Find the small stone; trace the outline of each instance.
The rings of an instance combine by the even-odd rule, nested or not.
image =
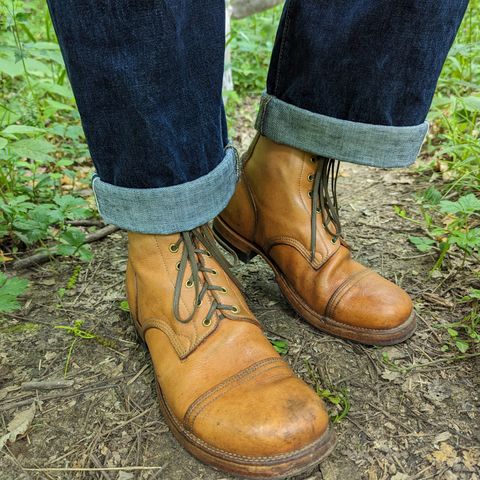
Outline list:
[[[385,428],[386,428],[392,431],[395,431],[396,429],[396,428],[393,423],[389,422],[387,422],[384,424]]]

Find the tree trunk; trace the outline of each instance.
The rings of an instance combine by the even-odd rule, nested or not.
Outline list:
[[[231,66],[231,49],[230,45],[231,25],[232,9],[231,0],[226,0],[226,37],[227,45],[225,51],[225,67],[223,81],[223,91],[233,91],[234,87],[233,82],[233,78]],[[226,101],[225,96],[224,97],[224,101]]]
[[[239,19],[247,17],[256,13],[273,7],[283,2],[280,0],[231,0],[232,12],[232,18]]]

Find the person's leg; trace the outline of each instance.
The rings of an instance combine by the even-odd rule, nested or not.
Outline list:
[[[468,0],[452,2],[405,0],[356,0],[345,2],[330,0],[286,0],[271,61],[266,92],[262,98],[256,126],[259,133],[246,157],[242,178],[228,207],[217,219],[214,225],[219,234],[247,259],[258,253],[266,257],[275,270],[280,287],[294,308],[307,320],[321,330],[346,338],[369,344],[392,344],[407,339],[415,329],[415,316],[410,298],[400,288],[351,259],[350,251],[342,236],[335,191],[339,160],[380,167],[406,166],[414,162],[427,131],[425,119],[442,66],[465,11]]]
[[[235,149],[229,147],[222,98],[224,39],[224,8],[222,0],[209,0],[196,7],[193,1],[176,2],[121,0],[95,1],[49,0],[49,7],[81,116],[91,155],[97,171],[93,184],[100,211],[106,221],[132,231],[165,234],[191,229],[211,220],[227,203],[234,190],[237,177]]]
[[[135,327],[147,344],[153,360],[161,409],[169,426],[185,448],[201,460],[225,470],[245,476],[263,477],[290,475],[319,462],[333,448],[334,440],[325,407],[313,390],[296,377],[267,340],[239,290],[206,224],[227,204],[237,181],[236,154],[228,145],[221,94],[223,72],[225,0],[183,0],[172,2],[153,0],[49,0],[49,4],[98,174],[93,184],[103,218],[128,230],[127,298]]]
[[[285,5],[272,57],[267,84],[267,91],[263,98],[256,125],[259,132],[274,141],[329,158],[379,167],[407,166],[415,161],[428,128],[425,120],[444,61],[458,29],[469,0],[441,2],[434,0],[354,0],[347,2],[337,2],[333,0],[289,0]]]

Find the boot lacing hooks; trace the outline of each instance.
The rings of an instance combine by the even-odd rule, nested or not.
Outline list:
[[[326,158],[318,156],[311,159],[314,160],[323,160],[319,164],[316,171],[313,182],[313,187],[311,196],[312,200],[311,227],[311,262],[315,257],[317,228],[317,213],[321,213],[324,227],[329,234],[332,235],[332,242],[335,243],[340,238],[342,238],[342,233],[341,224],[339,216],[336,188],[340,163],[334,159]],[[335,232],[330,229],[331,223],[335,228]]]
[[[178,273],[174,290],[173,312],[176,319],[182,323],[187,323],[192,320],[197,310],[202,303],[204,297],[208,291],[218,291],[226,294],[226,288],[212,284],[206,275],[203,283],[200,278],[200,272],[215,275],[217,271],[205,265],[204,255],[208,257],[213,256],[220,265],[239,288],[240,286],[238,282],[231,273],[229,269],[230,265],[219,250],[211,233],[207,226],[202,226],[190,231],[181,232],[179,238],[176,243],[170,245],[170,251],[177,252],[183,242],[184,247],[182,253],[181,259],[177,264]],[[182,318],[179,309],[181,293],[184,287],[189,288],[194,287],[195,291],[193,307],[191,313],[186,318]],[[216,310],[227,310],[237,314],[239,307],[219,303],[214,296],[209,310],[203,322],[203,326],[210,326],[212,318]],[[184,280],[187,264],[189,264],[191,269],[191,276],[184,284]],[[206,248],[199,248],[202,246]]]

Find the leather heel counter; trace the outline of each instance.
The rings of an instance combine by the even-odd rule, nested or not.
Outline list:
[[[256,211],[254,201],[244,174],[242,174],[234,194],[226,208],[220,215],[223,221],[237,233],[246,238],[253,239],[254,237],[256,225]]]
[[[137,294],[136,275],[132,264],[130,259],[127,264],[126,277],[126,289],[127,299],[129,307],[130,313],[135,321],[138,322],[138,307]]]

